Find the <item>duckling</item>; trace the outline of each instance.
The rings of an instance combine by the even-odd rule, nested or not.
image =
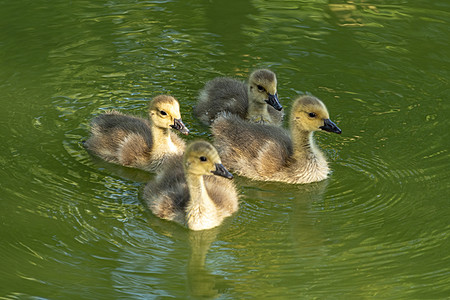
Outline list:
[[[137,117],[123,114],[117,111],[110,111],[93,119],[91,123],[91,136],[84,144],[86,148],[98,156],[107,161],[129,167],[137,168],[152,172],[157,170],[158,168],[167,157],[173,155],[181,155],[186,147],[184,141],[175,134],[171,134],[170,128],[178,129],[182,134],[187,134],[190,132],[183,123],[181,119],[180,111],[178,102],[174,97],[166,95],[158,95],[150,101],[148,110],[150,121]]]
[[[264,123],[280,125],[282,124],[284,113],[281,105],[278,99],[277,86],[277,79],[275,73],[266,69],[259,69],[250,74],[248,85],[242,82],[234,79],[223,77],[219,77],[207,82],[203,90],[200,91],[198,104],[194,109],[194,113],[199,120],[208,126],[214,120],[218,113],[225,111],[238,115],[242,118],[254,123]]]
[[[273,125],[251,124],[232,114],[224,113],[217,118],[212,125],[212,131],[214,138],[214,143],[225,165],[238,174],[255,180],[284,182],[289,183],[307,183],[324,180],[329,172],[328,164],[324,156],[315,143],[313,137],[313,132],[320,130],[341,134],[341,130],[329,119],[329,114],[323,102],[314,96],[302,96],[293,103],[290,118],[290,131]]]
[[[203,141],[197,141],[188,145],[183,157],[174,157],[166,163],[164,167],[154,180],[147,184],[144,190],[143,197],[151,211],[158,217],[176,222],[185,226],[192,230],[200,230],[209,229],[220,225],[224,218],[229,216],[238,209],[238,196],[233,182],[229,180],[233,177],[222,164],[216,149],[210,143]]]

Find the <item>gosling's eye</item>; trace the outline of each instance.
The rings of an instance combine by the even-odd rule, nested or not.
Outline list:
[[[316,113],[312,112],[311,111],[308,115],[310,116],[308,117],[315,118],[316,117]]]
[[[202,156],[198,159],[201,159],[199,160],[203,162],[207,161],[207,158],[203,156]]]
[[[257,85],[258,90],[261,92],[265,90],[264,87],[260,86],[262,85]]]
[[[160,114],[164,116],[168,114],[164,111],[162,110],[161,109]]]

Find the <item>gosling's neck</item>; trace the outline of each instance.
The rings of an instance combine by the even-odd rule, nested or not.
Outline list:
[[[186,222],[188,227],[193,230],[197,230],[208,229],[217,226],[216,211],[215,205],[209,196],[206,189],[203,176],[199,175],[190,174],[186,174],[187,185],[188,185],[190,195],[190,199],[186,208]]]
[[[315,144],[312,131],[306,131],[295,127],[292,127],[293,156],[297,161],[314,160],[320,160],[324,159],[322,154]]]
[[[170,135],[171,133],[169,128],[158,127],[153,125],[152,132],[153,143],[152,150],[157,152],[160,150],[163,152],[175,152],[176,149],[171,149],[175,147],[172,142]]]
[[[256,101],[252,97],[252,95],[249,88],[248,95],[248,108],[247,119],[253,122],[261,123],[271,123],[272,120],[268,111],[268,104],[264,103],[260,103]]]
[[[297,175],[299,182],[305,183],[319,181],[327,178],[329,171],[328,164],[325,157],[315,143],[313,137],[313,132],[304,131],[297,129],[292,130],[293,150],[293,157],[295,162],[292,166],[294,169],[298,170]]]

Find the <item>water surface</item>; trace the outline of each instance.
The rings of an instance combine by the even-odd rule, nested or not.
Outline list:
[[[441,299],[450,297],[449,144],[449,4],[445,1],[259,1],[111,1],[95,3],[90,1],[8,1],[0,1],[0,132],[3,142],[0,147],[1,227],[0,298],[5,299],[131,299],[215,297],[221,299],[263,298],[342,299]],[[326,181],[307,185],[291,185],[255,182],[236,177],[241,197],[240,210],[220,227],[203,232],[191,232],[175,224],[157,219],[141,204],[141,188],[153,175],[104,163],[86,154],[80,142],[88,137],[89,119],[111,108],[130,114],[145,115],[147,101],[156,94],[171,93],[180,100],[184,120],[192,131],[187,140],[210,138],[209,131],[190,114],[200,88],[215,76],[231,76],[244,80],[253,69],[262,67],[276,71],[280,99],[288,112],[296,96],[311,93],[324,101],[343,135],[316,133],[316,140],[329,159],[333,174]]]

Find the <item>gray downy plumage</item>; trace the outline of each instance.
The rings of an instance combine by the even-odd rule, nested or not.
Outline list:
[[[212,125],[212,131],[214,138],[214,144],[218,150],[223,162],[226,167],[240,175],[256,180],[267,181],[276,181],[290,183],[308,183],[325,179],[329,172],[328,164],[324,155],[316,145],[313,138],[313,131],[328,131],[340,134],[341,130],[329,119],[328,111],[322,101],[312,96],[302,96],[295,101],[292,108],[290,119],[290,130],[271,125],[259,124],[253,124],[244,121],[237,116],[229,113],[224,113],[217,118]]]
[[[283,121],[284,111],[278,99],[276,74],[271,71],[266,69],[260,69],[253,72],[249,77],[248,84],[235,79],[224,77],[219,77],[207,82],[204,88],[200,91],[198,103],[194,109],[194,115],[205,124],[211,124],[220,112],[229,112],[238,116],[251,122],[258,123],[274,124],[280,126]]]
[[[235,187],[231,179],[232,175],[221,165],[221,161],[216,149],[210,144],[204,141],[199,141],[189,144],[183,156],[176,156],[167,161],[155,179],[145,186],[143,198],[151,211],[160,218],[176,222],[187,227],[192,230],[202,230],[212,228],[221,224],[224,219],[238,210],[238,195]]]
[[[178,102],[175,98],[165,95],[161,95],[156,97],[149,102],[149,114],[150,120],[143,119],[135,116],[126,115],[116,111],[110,111],[93,119],[91,123],[91,135],[84,145],[90,152],[109,162],[150,171],[155,171],[169,156],[173,155],[180,154],[184,151],[185,145],[184,141],[175,134],[171,134],[171,128],[174,128],[185,134],[189,132],[182,122]]]

